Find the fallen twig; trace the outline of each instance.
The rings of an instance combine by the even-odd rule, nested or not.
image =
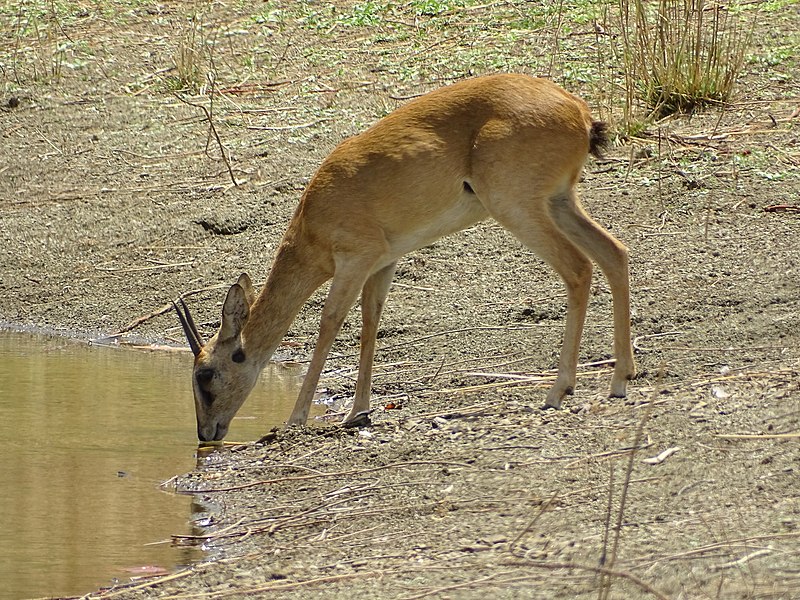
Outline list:
[[[172,93],[179,101],[190,106],[201,109],[204,113],[209,124],[209,129],[216,141],[220,150],[222,158],[226,166],[233,185],[238,187],[239,183],[235,177],[229,160],[224,147],[213,120],[213,110],[214,78],[209,76],[210,86],[210,101],[211,109],[207,108],[203,105],[192,102],[182,97],[176,93]]]
[[[494,573],[478,579],[430,589],[412,596],[404,596],[399,600],[417,600],[431,596],[438,596],[443,593],[455,590],[476,587],[487,584],[499,586],[504,586],[513,583],[528,581],[539,577],[529,575],[525,576],[510,577],[506,579],[498,580],[498,576],[509,575],[514,571],[508,571],[503,573]]]
[[[629,452],[628,462],[626,466],[614,531],[614,535],[611,545],[610,556],[605,546],[603,550],[603,559],[600,566],[608,564],[609,570],[615,565],[618,553],[624,515],[637,450],[643,438],[645,426],[652,414],[654,403],[659,390],[658,385],[653,391],[650,402],[646,405],[647,409],[643,413],[636,428],[632,448]],[[608,574],[601,572],[601,591],[600,596],[601,600],[607,600],[611,591],[611,581]],[[658,379],[663,378],[663,367]]]
[[[800,213],[800,206],[797,205],[779,204],[764,207],[764,212],[783,212]]]
[[[543,385],[554,381],[558,377],[555,372],[550,375],[541,374],[537,376],[522,376],[504,379],[503,381],[499,381],[462,387],[446,388],[421,392],[419,396],[472,392],[501,387],[519,386],[518,389],[535,388],[539,388]],[[593,377],[607,373],[608,369],[600,370],[586,371],[577,373],[577,378]],[[613,360],[601,361],[592,364],[610,363],[613,364]],[[499,374],[490,374],[484,376],[493,376],[499,378]],[[479,373],[469,373],[472,375],[482,375]]]
[[[125,268],[105,267],[95,266],[95,270],[106,272],[123,272],[121,273],[134,272],[147,271],[172,268],[176,267],[189,266],[193,265],[194,261],[164,264],[148,266],[129,267]]]
[[[782,133],[787,130],[775,127],[779,123],[791,122],[792,118],[783,118],[781,119],[773,119],[769,128],[763,128],[741,129],[708,133],[688,134],[687,135],[675,134],[670,135],[669,138],[678,142],[715,141],[722,141],[731,137],[747,135],[753,135],[777,133]]]
[[[202,494],[233,491],[252,488],[257,486],[309,480],[331,477],[337,477],[358,476],[393,468],[399,468],[415,466],[451,466],[474,469],[475,465],[445,461],[407,461],[380,466],[367,469],[319,473],[306,475],[260,480],[229,487],[192,490],[178,490],[178,493],[191,494]]]
[[[514,548],[519,542],[534,526],[540,517],[546,512],[556,499],[558,496],[558,492],[556,492],[542,505],[537,513],[521,532],[513,539],[509,545],[509,551],[513,552]]]
[[[662,593],[646,582],[634,575],[625,571],[619,571],[604,567],[575,563],[548,562],[544,561],[528,560],[524,564],[537,568],[552,570],[558,570],[562,569],[571,570],[580,570],[587,571],[610,577],[624,578],[628,580],[646,592],[654,596],[660,600],[670,600],[668,596]]]
[[[653,339],[671,336],[683,335],[685,333],[682,331],[671,331],[661,333],[637,336],[633,339],[632,346],[638,351],[647,352],[653,349],[644,347],[639,343],[643,340],[648,339]]]
[[[268,82],[262,82],[249,84],[245,82],[241,82],[235,85],[218,89],[219,93],[230,95],[240,95],[272,91],[277,88],[292,84],[297,82],[290,80],[280,80],[282,81]]]
[[[643,568],[661,561],[669,561],[685,559],[690,559],[709,552],[720,550],[730,550],[735,547],[740,546],[747,548],[751,548],[755,542],[782,540],[783,539],[796,539],[800,538],[800,532],[769,534],[739,538],[711,544],[679,553],[667,556],[649,556],[633,560],[638,563],[636,568]]]
[[[259,587],[245,588],[235,588],[225,591],[193,592],[189,594],[166,596],[163,600],[174,600],[190,598],[212,597],[216,598],[234,595],[242,596],[252,594],[257,594],[274,591],[292,590],[297,588],[360,578],[378,577],[401,572],[398,568],[390,570],[380,570],[328,576],[293,582],[272,582]]]
[[[198,535],[182,535],[174,534],[171,536],[173,540],[204,540],[213,539],[219,537],[225,537],[225,534],[242,524],[246,520],[243,516],[235,523],[212,534]]]
[[[125,326],[121,328],[110,337],[115,337],[121,335],[130,331],[153,318],[165,314],[173,309],[172,304],[167,304],[145,315],[139,317]]]
[[[409,415],[402,420],[406,421],[413,420],[429,420],[437,417],[446,418],[454,418],[483,414],[486,409],[493,408],[497,408],[497,403],[492,401],[487,401],[454,410],[432,412]]]
[[[172,303],[168,303],[153,311],[136,319],[123,327],[109,337],[115,337],[128,332],[151,319],[167,313],[173,309]],[[207,291],[226,288],[227,284],[216,285],[197,289],[182,293],[181,296],[183,298]]]
[[[101,592],[97,595],[91,594],[87,596],[82,596],[79,598],[95,598],[104,600],[132,592],[142,590],[185,577],[194,572],[194,569],[187,569],[161,577],[154,578],[140,584],[131,586],[122,586],[117,589],[109,590],[105,592]]]
[[[250,130],[269,131],[287,131],[308,128],[323,122],[331,120],[327,118],[321,118],[309,122],[296,125],[278,126],[256,126],[254,125],[246,126],[246,129]]]
[[[656,456],[648,458],[642,460],[644,463],[653,465],[660,464],[670,456],[681,449],[678,447],[672,447],[665,450]]]
[[[714,435],[715,438],[733,440],[754,440],[777,439],[800,439],[800,432],[791,432],[787,433],[763,434],[718,434]]]
[[[773,377],[781,375],[788,375],[793,376],[798,369],[794,367],[787,367],[771,371],[744,371],[737,373],[728,374],[692,382],[689,384],[693,387],[699,387],[714,383],[725,381],[745,379],[753,379],[759,377]]]
[[[646,443],[639,443],[641,439],[636,439],[636,445],[588,455],[579,457],[571,462],[566,464],[563,468],[571,468],[583,461],[601,458],[610,458],[623,455],[630,453],[632,454],[640,450],[648,448],[652,446],[652,442],[648,439]],[[553,461],[558,459],[549,459]]]
[[[721,570],[734,567],[740,567],[752,559],[772,553],[772,549],[759,549],[736,560],[731,561],[718,565],[712,565],[710,570]]]

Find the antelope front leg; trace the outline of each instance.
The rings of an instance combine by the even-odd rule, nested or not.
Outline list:
[[[335,339],[349,310],[355,302],[359,290],[362,286],[370,267],[359,268],[354,263],[347,268],[336,272],[322,312],[319,336],[311,361],[292,413],[286,425],[302,425],[306,423],[318,382],[328,355]]]
[[[389,291],[396,267],[396,262],[373,274],[364,285],[362,292],[362,323],[359,370],[353,406],[342,423],[347,424],[353,421],[360,415],[369,411],[370,403],[372,371],[378,326],[386,297]]]

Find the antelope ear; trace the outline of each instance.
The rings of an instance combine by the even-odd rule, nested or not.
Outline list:
[[[225,341],[239,336],[249,316],[250,309],[245,289],[238,283],[231,286],[228,292],[223,306],[221,324],[218,339]]]
[[[238,279],[237,284],[244,290],[246,299],[248,304],[251,306],[255,298],[255,292],[252,284],[251,279],[247,273],[242,273]]]

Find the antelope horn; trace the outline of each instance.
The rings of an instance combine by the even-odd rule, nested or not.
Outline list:
[[[181,297],[179,301],[183,309],[183,313],[174,300],[172,303],[179,317],[183,329],[192,351],[195,356],[199,354],[204,344],[187,306]]]

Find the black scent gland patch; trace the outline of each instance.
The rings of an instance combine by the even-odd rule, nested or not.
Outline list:
[[[232,361],[236,363],[243,363],[246,359],[245,353],[240,349],[234,352],[232,356]]]

